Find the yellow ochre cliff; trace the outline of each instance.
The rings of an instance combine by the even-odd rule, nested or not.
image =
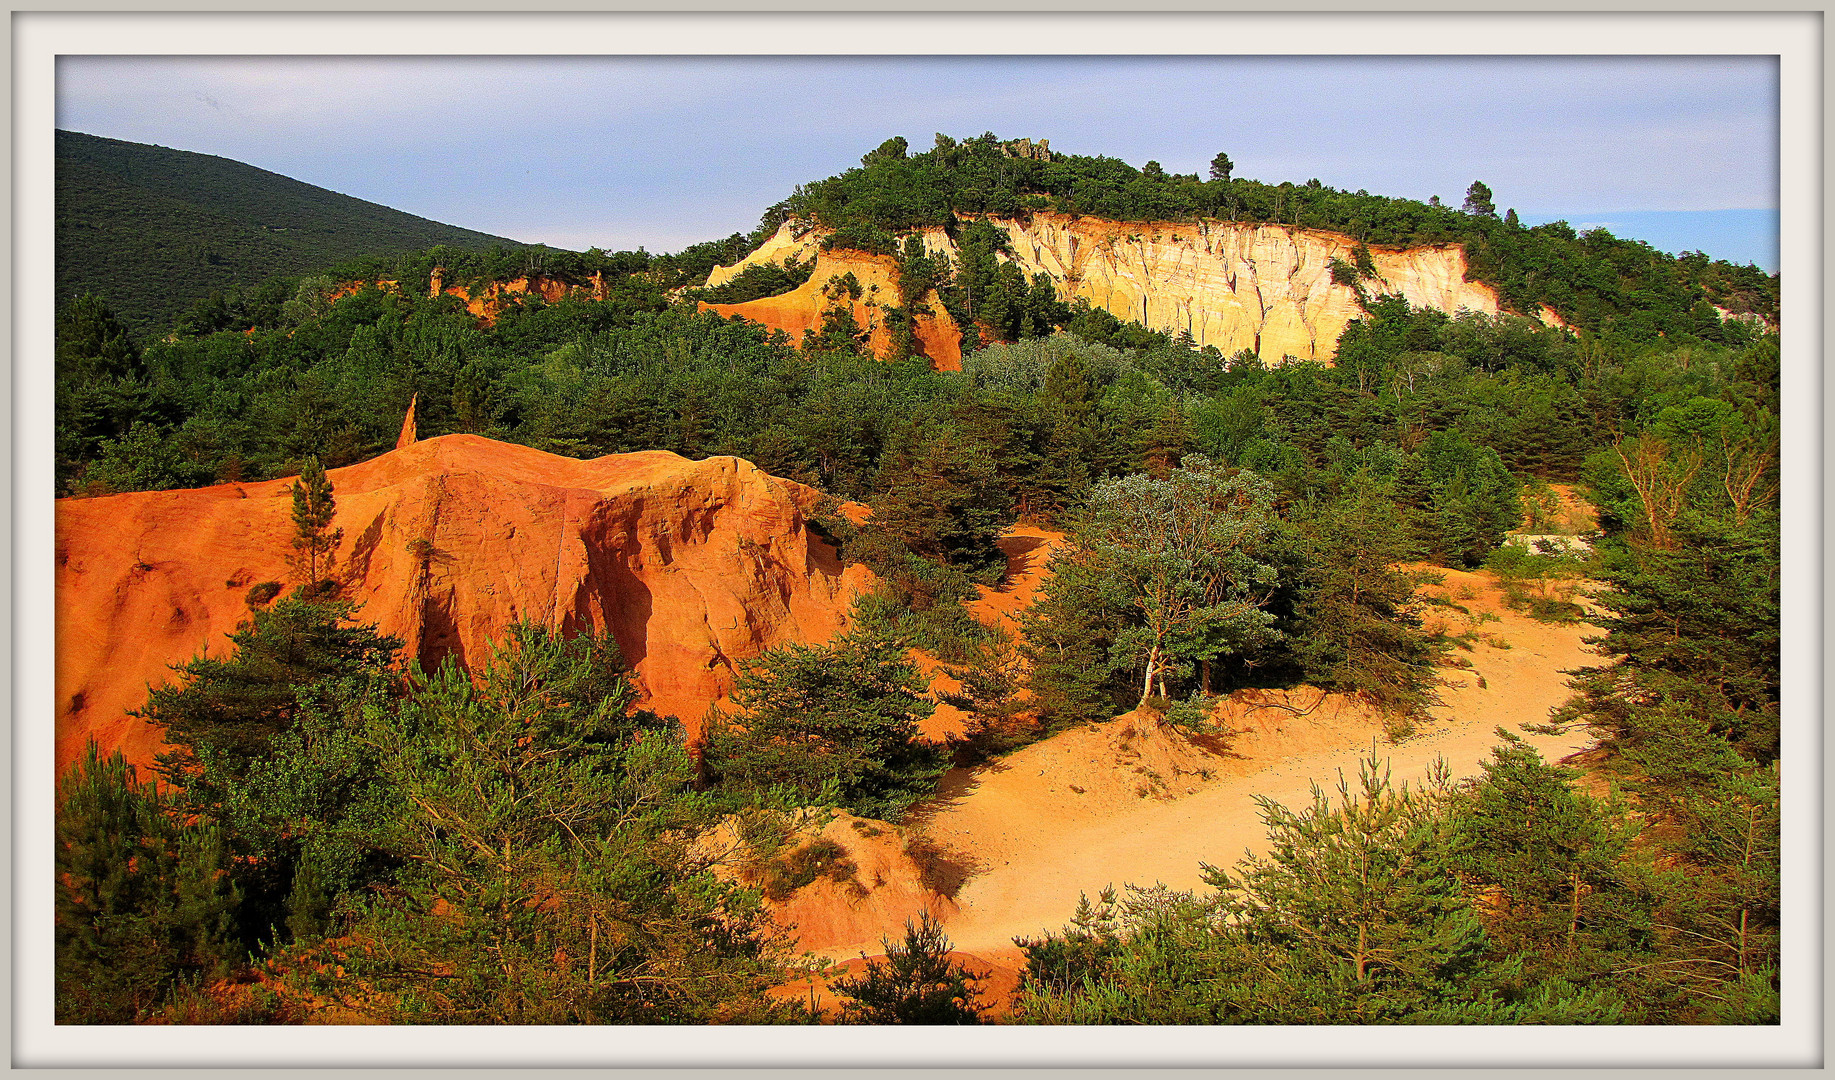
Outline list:
[[[1042,213],[1023,219],[987,219],[1008,235],[1013,260],[1028,274],[1048,273],[1064,300],[1083,299],[1118,316],[1173,335],[1188,331],[1198,345],[1213,345],[1229,356],[1247,348],[1271,364],[1289,359],[1330,360],[1344,325],[1363,314],[1353,288],[1333,282],[1331,260],[1352,261],[1356,240],[1340,234],[1280,225],[1218,222],[1182,223],[1126,223]],[[1465,251],[1457,245],[1393,248],[1370,246],[1376,277],[1362,283],[1368,294],[1399,294],[1418,307],[1496,314],[1500,309],[1493,289],[1466,279]],[[825,230],[789,221],[761,247],[739,263],[712,271],[709,286],[727,281],[751,264],[807,258],[818,251]],[[716,310],[759,318],[771,325],[785,318],[789,295],[746,305],[721,305]],[[816,302],[825,273],[839,273],[848,253],[829,252],[803,292]],[[956,259],[959,253],[943,229],[925,232],[926,247]],[[1540,314],[1545,323],[1559,321],[1546,307]]]

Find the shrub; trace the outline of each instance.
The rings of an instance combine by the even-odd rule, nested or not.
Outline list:
[[[782,857],[766,862],[762,868],[761,888],[765,896],[776,901],[786,900],[790,895],[824,877],[839,883],[854,881],[857,871],[855,864],[846,857],[846,849],[834,840],[819,837],[798,847]]]
[[[980,1002],[976,984],[980,979],[949,959],[950,943],[940,927],[926,910],[915,925],[908,921],[903,945],[895,945],[883,938],[887,962],[869,961],[861,977],[838,980],[831,989],[850,1000],[843,1011],[844,1022],[871,1024],[976,1024],[986,1005]]]
[[[1483,565],[1496,575],[1508,606],[1539,621],[1551,623],[1574,623],[1585,617],[1585,609],[1574,601],[1584,566],[1581,560],[1545,542],[1534,552],[1521,544],[1506,543],[1488,556]]]
[[[224,969],[233,954],[230,915],[238,896],[225,875],[222,835],[211,825],[183,824],[154,783],[141,783],[118,751],[104,760],[92,741],[84,757],[61,784],[57,823],[56,1014],[58,1023],[123,1023],[144,1019],[179,986]]]
[[[980,868],[971,856],[951,850],[925,833],[914,833],[907,837],[904,848],[919,873],[920,882],[930,891],[944,897],[955,899],[963,886]]]

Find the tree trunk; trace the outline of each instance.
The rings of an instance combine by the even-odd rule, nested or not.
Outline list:
[[[1746,973],[1749,909],[1742,908],[1741,912],[1737,956],[1737,968],[1742,978]]]
[[[1567,936],[1567,951],[1570,956],[1575,952],[1577,930],[1580,908],[1579,904],[1581,884],[1577,872],[1570,874],[1572,887],[1570,911],[1570,925]]]
[[[1143,681],[1143,691],[1139,704],[1144,705],[1152,694],[1153,681],[1159,661],[1160,651],[1157,642],[1150,651],[1147,663],[1145,677]]]

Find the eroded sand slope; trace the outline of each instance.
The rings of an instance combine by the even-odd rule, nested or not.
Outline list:
[[[1254,798],[1262,795],[1292,806],[1310,802],[1313,784],[1333,791],[1341,773],[1354,782],[1360,761],[1373,750],[1388,763],[1394,782],[1418,783],[1442,757],[1455,778],[1476,775],[1498,739],[1494,729],[1543,719],[1568,696],[1562,671],[1597,661],[1582,641],[1592,628],[1542,624],[1507,609],[1489,574],[1445,571],[1445,583],[1435,588],[1472,614],[1450,614],[1455,632],[1472,627],[1483,635],[1463,656],[1471,668],[1443,667],[1442,701],[1418,735],[1392,746],[1383,736],[1381,718],[1355,703],[1306,688],[1241,693],[1224,705],[1219,716],[1235,733],[1224,747],[1197,744],[1162,727],[1152,714],[1132,713],[1101,724],[1080,727],[1020,750],[991,767],[951,774],[942,795],[918,814],[920,826],[938,841],[972,859],[980,869],[960,891],[946,927],[956,948],[1007,968],[1021,963],[1011,939],[1063,928],[1083,895],[1130,883],[1200,889],[1203,863],[1230,866],[1248,852],[1265,850],[1265,831]],[[1523,735],[1549,759],[1558,759],[1589,745],[1583,733],[1558,736]],[[897,934],[889,926],[854,943],[828,943],[822,954],[836,958],[878,953],[880,934]],[[1498,621],[1478,624],[1479,613],[1491,613]]]
[[[343,536],[333,571],[363,619],[406,641],[406,652],[428,666],[453,656],[466,663],[483,658],[507,626],[519,620],[609,629],[634,669],[648,705],[695,728],[709,705],[729,690],[738,666],[777,644],[828,640],[844,626],[852,600],[871,583],[865,567],[844,568],[805,523],[820,494],[728,456],[692,461],[662,450],[578,460],[472,436],[451,435],[412,444],[357,465],[330,471]],[[145,701],[147,686],[204,649],[222,656],[228,634],[249,612],[244,597],[255,582],[292,582],[290,480],[59,501],[56,508],[57,754],[60,771],[79,755],[87,738],[145,765],[160,746],[159,733],[126,713]]]

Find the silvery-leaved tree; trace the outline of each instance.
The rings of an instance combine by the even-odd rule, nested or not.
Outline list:
[[[1277,570],[1259,557],[1259,549],[1274,525],[1274,489],[1257,474],[1225,467],[1195,454],[1162,479],[1140,473],[1098,484],[1075,531],[1076,542],[1114,599],[1139,612],[1139,621],[1116,637],[1114,652],[1131,656],[1141,671],[1141,703],[1157,688],[1164,697],[1167,671],[1189,661],[1204,664],[1266,644],[1277,635],[1272,614],[1264,610],[1277,585]]]

